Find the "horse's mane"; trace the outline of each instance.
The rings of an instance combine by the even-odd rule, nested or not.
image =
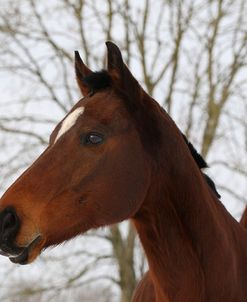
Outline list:
[[[105,89],[111,86],[112,82],[111,78],[109,74],[106,70],[100,70],[102,71],[93,72],[87,76],[83,78],[84,83],[90,88],[90,96],[98,91]],[[206,162],[203,158],[197,151],[193,145],[192,145],[184,134],[182,134],[183,138],[189,149],[191,154],[197,165],[200,170],[204,168],[207,168],[208,166]],[[221,197],[219,193],[217,191],[215,184],[211,178],[206,174],[203,171],[202,173],[206,181],[209,186],[214,192],[219,199]]]
[[[206,162],[203,158],[197,151],[184,134],[182,134],[183,137],[192,155],[192,156],[200,169],[207,168],[208,166]]]
[[[188,141],[187,137],[183,134],[182,135],[189,149],[191,154],[200,170],[204,168],[208,168],[208,166],[206,162],[203,158],[197,151],[193,145]],[[216,188],[216,186],[214,182],[206,173],[202,172],[203,175],[207,183],[212,189],[218,198],[222,197],[221,196],[218,192]]]

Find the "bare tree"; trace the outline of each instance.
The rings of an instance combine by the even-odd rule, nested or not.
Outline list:
[[[247,124],[246,120],[247,106],[246,102],[247,24],[246,0],[196,0],[177,1],[162,0],[133,2],[128,0],[104,0],[100,1],[86,0],[53,0],[40,2],[32,0],[2,0],[0,4],[0,90],[2,95],[0,102],[0,184],[2,192],[20,172],[26,168],[48,142],[49,134],[53,128],[79,97],[73,74],[73,50],[80,49],[85,62],[93,69],[101,69],[104,61],[104,40],[114,40],[124,52],[126,61],[146,90],[160,102],[175,120],[188,137],[208,160],[218,178],[216,182],[222,192],[236,208],[234,215],[238,217],[245,201],[247,172],[246,143]],[[104,261],[113,268],[113,263],[117,264],[117,271],[109,275],[98,275],[101,279],[110,281],[115,287],[120,289],[121,302],[130,301],[133,290],[145,267],[143,259],[131,224],[122,226],[112,226],[103,233],[99,232],[89,235],[104,241],[109,248],[106,253],[87,255],[93,262],[89,265],[85,264],[75,273],[71,273],[62,286],[66,289],[85,284],[95,279],[88,276],[88,268],[97,270],[97,263]],[[52,286],[33,286],[34,291],[53,292],[62,291],[61,287],[51,282]],[[78,256],[87,253],[84,248],[74,253]]]

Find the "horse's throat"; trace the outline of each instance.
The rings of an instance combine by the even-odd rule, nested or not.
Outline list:
[[[192,185],[188,185],[192,183],[183,178],[184,184],[178,182],[176,189],[171,189],[167,183],[163,186],[164,190],[162,191],[162,186],[158,185],[159,188],[150,192],[148,198],[134,219],[134,223],[147,256],[150,270],[150,275],[153,281],[157,297],[157,301],[163,301],[186,302],[185,297],[190,297],[190,302],[200,302],[206,300],[205,285],[204,257],[207,258],[209,252],[208,246],[213,249],[217,249],[217,247],[212,245],[219,233],[217,222],[213,214],[217,209],[217,205],[206,201],[207,198],[213,198],[208,188],[204,186],[203,180],[198,181]],[[225,244],[219,240],[216,244],[221,247]],[[210,241],[205,243],[205,238]],[[164,188],[166,184],[169,188]]]
[[[199,261],[179,221],[175,212],[171,209],[170,213],[167,216],[163,209],[158,208],[158,216],[151,215],[139,220],[138,218],[134,222],[147,257],[150,270],[150,274],[153,281],[156,294],[156,301],[164,301],[185,302],[184,297],[191,296],[192,290],[194,298],[189,301],[198,302],[202,301],[201,296],[204,284],[204,278]]]

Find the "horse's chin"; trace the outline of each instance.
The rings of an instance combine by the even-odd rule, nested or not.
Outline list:
[[[23,265],[32,263],[40,254],[43,246],[44,244],[44,240],[43,240],[41,235],[38,235],[35,239],[31,241],[29,245],[25,246],[21,252],[21,253],[16,256],[11,256],[9,257],[10,261],[16,264],[18,264]]]

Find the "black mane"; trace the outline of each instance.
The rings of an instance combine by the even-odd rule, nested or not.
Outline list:
[[[188,141],[187,137],[183,134],[182,135],[187,145],[188,146],[191,153],[198,166],[200,169],[207,168],[208,166],[206,162],[203,158],[197,151],[192,144]]]
[[[182,135],[189,149],[192,156],[200,169],[207,168],[208,168],[208,166],[206,162],[203,158],[197,151],[192,144],[188,141],[187,137],[183,134]],[[216,188],[216,186],[214,182],[206,173],[202,172],[203,175],[207,183],[211,188],[214,192],[216,194],[217,198],[221,198],[221,196],[218,192]]]

